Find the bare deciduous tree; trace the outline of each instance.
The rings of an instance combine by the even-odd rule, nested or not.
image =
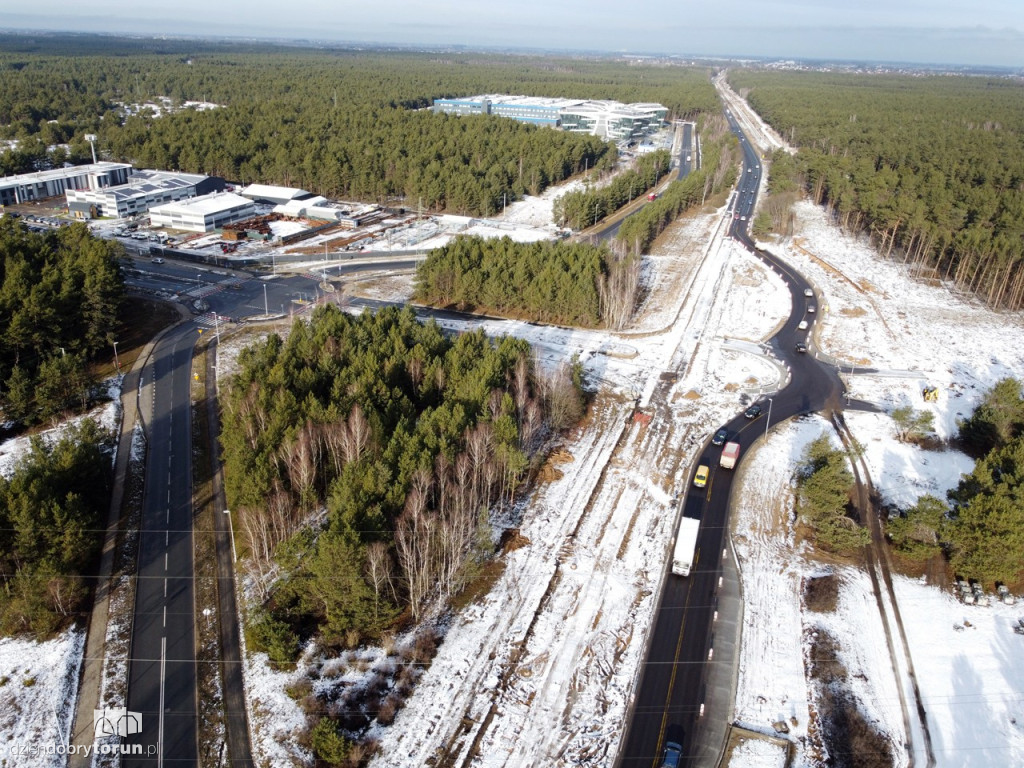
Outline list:
[[[371,436],[370,426],[360,406],[356,404],[352,409],[347,420],[347,432],[343,452],[345,463],[356,462],[369,445]]]
[[[318,466],[320,462],[320,442],[318,429],[310,419],[299,431],[294,439],[282,447],[282,457],[288,472],[288,478],[298,497],[300,505],[309,509],[316,501],[315,489],[318,476]]]
[[[421,487],[414,484],[407,496],[404,511],[396,521],[395,542],[398,561],[405,579],[410,607],[415,621],[420,617],[432,590],[435,586],[435,557],[434,546],[436,535],[436,519],[426,510],[427,495]]]
[[[601,315],[607,327],[617,331],[625,327],[631,317],[636,304],[639,286],[640,262],[638,258],[618,257],[610,261],[608,274],[599,281],[598,287]]]
[[[371,543],[366,550],[366,574],[375,592],[375,619],[377,619],[379,601],[382,597],[382,593],[386,589],[390,592],[392,600],[397,603],[397,595],[393,582],[393,566],[387,545],[379,541]]]

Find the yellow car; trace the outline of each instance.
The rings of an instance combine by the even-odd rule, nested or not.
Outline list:
[[[709,475],[709,467],[706,465],[700,465],[698,468],[694,478],[694,485],[699,488],[705,487],[707,483]]]

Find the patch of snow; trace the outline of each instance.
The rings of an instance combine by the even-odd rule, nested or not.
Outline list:
[[[308,678],[308,652],[298,663],[294,671],[286,672],[273,670],[265,653],[246,653],[243,640],[243,657],[245,688],[249,713],[249,728],[254,760],[257,765],[288,766],[313,766],[313,757],[309,750],[299,745],[300,739],[307,726],[305,715],[297,700],[288,695],[287,690]]]
[[[1024,714],[1020,705],[1024,686],[1024,666],[1020,663],[1024,650],[1024,635],[1014,634],[1013,627],[1022,616],[1022,608],[998,604],[988,607],[962,605],[950,595],[903,577],[896,577],[894,582],[930,728],[932,743],[938,766],[971,768],[1024,765]]]
[[[48,748],[67,743],[74,715],[79,669],[84,646],[85,632],[71,628],[50,641],[41,642],[20,638],[0,638],[0,754],[0,765],[31,765],[38,768],[64,768],[67,756],[49,753]],[[15,748],[32,751],[15,753]],[[21,758],[21,754],[32,757]]]
[[[785,749],[779,745],[756,739],[747,739],[737,746],[732,753],[727,768],[786,768],[788,759]]]
[[[111,400],[94,408],[89,411],[36,434],[47,444],[53,444],[60,440],[72,424],[76,425],[87,418],[92,418],[102,429],[111,433],[116,433],[120,426],[121,409],[120,404],[120,382],[117,376],[104,381],[103,386]],[[10,477],[21,460],[28,453],[32,436],[25,435],[6,440],[0,443],[0,475]]]

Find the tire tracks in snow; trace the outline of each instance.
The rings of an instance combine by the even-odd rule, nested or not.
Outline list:
[[[851,457],[851,463],[858,491],[858,507],[870,532],[871,542],[865,548],[866,570],[871,580],[887,643],[893,671],[896,676],[904,725],[905,739],[904,748],[908,757],[908,768],[914,768],[916,761],[914,741],[915,729],[919,732],[925,755],[925,768],[933,768],[936,764],[928,722],[892,580],[890,559],[879,520],[869,473],[864,457],[856,455],[854,438],[840,413],[833,413],[831,420],[834,428]],[[909,685],[914,699],[914,710],[917,720],[912,722],[905,689]],[[896,646],[891,625],[895,625],[900,647]]]

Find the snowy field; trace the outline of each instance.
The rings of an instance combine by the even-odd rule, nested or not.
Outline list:
[[[879,374],[845,376],[851,395],[890,409],[904,405],[933,411],[938,435],[945,439],[956,433],[958,419],[969,415],[987,389],[1004,376],[1024,377],[1024,354],[1019,343],[1021,316],[987,310],[972,299],[909,279],[900,265],[879,259],[864,241],[845,236],[827,222],[821,210],[808,203],[798,204],[799,235],[781,251],[783,256],[823,291],[825,314],[817,337],[821,350],[841,363],[878,367]],[[896,579],[896,593],[925,710],[936,766],[1024,765],[1024,722],[1020,707],[1024,673],[1007,660],[1024,652],[1024,637],[1013,634],[1011,625],[1024,614],[1019,606],[965,606],[939,590],[907,579]],[[927,492],[942,498],[974,464],[968,457],[954,450],[927,451],[897,442],[891,420],[882,414],[850,413],[845,418],[855,438],[862,444],[872,480],[884,504],[906,508]],[[886,654],[872,656],[885,647],[877,610],[871,611],[870,588],[859,573],[843,572],[843,599],[830,629],[846,651],[845,662],[863,676],[866,688],[858,694],[870,718],[899,745],[905,736],[895,683],[901,685]],[[748,613],[759,602],[775,615],[793,616],[800,578],[821,568],[775,538],[761,574],[785,573],[790,607],[780,606],[779,595],[766,588],[759,599],[743,573]],[[785,467],[759,475],[783,453],[795,458],[815,434],[808,422],[772,433],[769,449],[753,455],[741,499],[753,494],[759,482],[788,482]],[[737,694],[737,718],[755,721],[757,690],[773,690],[776,698],[791,701],[807,694],[791,677],[771,675]],[[744,666],[761,674],[774,667],[761,654],[768,645],[744,639]],[[788,631],[789,649],[781,648],[783,633],[773,633],[774,656],[799,660],[801,636]],[[764,509],[739,503],[737,530],[755,525]],[[923,403],[920,390],[927,384],[940,388],[937,403]],[[919,732],[913,740],[916,760],[926,760]],[[844,605],[861,607],[843,616]],[[909,757],[898,753],[902,765]]]
[[[515,523],[530,545],[506,555],[504,575],[489,594],[454,620],[435,660],[393,726],[372,731],[382,746],[375,766],[417,766],[438,754],[479,766],[613,765],[645,635],[651,626],[662,563],[671,534],[669,501],[706,436],[751,397],[783,387],[785,373],[759,346],[790,313],[790,296],[762,265],[721,234],[721,211],[709,211],[680,221],[645,261],[644,280],[650,291],[633,328],[621,334],[532,326],[522,322],[487,321],[486,332],[524,337],[534,345],[542,365],[553,366],[579,352],[590,382],[606,393],[587,428],[565,446],[573,460],[557,466],[562,478],[538,488]],[[844,236],[811,204],[797,208],[800,232],[791,243],[768,245],[810,277],[824,296],[817,348],[842,363],[878,367],[878,375],[847,377],[852,394],[888,409],[905,403],[933,409],[940,436],[948,435],[1001,375],[1024,376],[1024,363],[1006,318],[951,295],[944,289],[911,282],[897,265],[879,260],[865,243]],[[853,691],[867,719],[899,746],[905,738],[899,698],[900,677],[889,662],[882,621],[867,575],[852,568],[837,569],[842,594],[835,614],[814,614],[801,607],[800,582],[823,567],[793,545],[792,520],[757,518],[771,504],[749,509],[736,510],[736,550],[745,552],[743,576],[747,601],[735,720],[752,729],[771,734],[773,721],[788,720],[798,765],[816,765],[808,733],[811,703],[803,662],[805,632],[824,627],[838,639]],[[924,491],[941,495],[972,467],[969,458],[955,452],[928,454],[897,442],[885,415],[850,414],[848,424],[865,447],[872,478],[889,504],[908,505]],[[744,498],[756,487],[776,499],[788,496],[793,471],[806,443],[826,429],[823,420],[811,419],[772,430],[770,451],[755,451],[746,461]],[[937,707],[928,716],[938,765],[960,766],[956,729]],[[273,693],[291,678],[262,674],[258,695],[263,707],[276,700],[281,714],[264,713],[267,720],[294,723],[298,705]],[[929,669],[945,669],[927,648],[914,646],[913,659],[925,701],[944,692],[930,687]],[[634,397],[658,417],[647,430],[629,426],[619,447],[613,447]],[[411,279],[368,280],[364,290],[377,298],[406,299]],[[1016,680],[980,674],[988,701],[1014,700]],[[521,217],[536,227],[551,204],[536,198],[510,207],[505,218]],[[972,622],[974,648],[1002,647],[983,622]],[[757,754],[768,747],[750,741],[734,766],[759,765]],[[298,757],[293,749],[268,745],[263,739],[269,764]],[[1023,746],[1009,723],[1001,751],[1016,757]],[[925,382],[941,387],[940,401],[925,405],[919,396]],[[983,331],[994,344],[972,345],[961,324]],[[937,590],[910,583],[942,604],[948,599]],[[908,627],[917,623],[914,608],[901,605],[901,610]],[[684,376],[666,386],[661,373],[681,369]],[[947,625],[962,621],[955,602]],[[897,765],[908,765],[908,756],[896,748]]]
[[[65,743],[73,721],[79,668],[84,647],[85,632],[72,629],[51,640],[40,643],[14,638],[0,638],[0,766],[31,766],[41,768],[56,768],[65,765],[65,757],[55,754],[47,754],[47,748]]]

